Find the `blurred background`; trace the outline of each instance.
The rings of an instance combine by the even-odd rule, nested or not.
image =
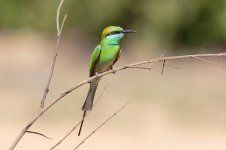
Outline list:
[[[197,60],[186,60],[171,61],[167,63],[183,68],[179,70],[166,65],[164,75],[161,76],[161,63],[155,63],[150,66],[159,68],[150,71],[129,69],[103,78],[97,92],[97,97],[106,85],[110,82],[101,99],[85,122],[81,137],[77,137],[76,131],[57,149],[73,149],[79,142],[132,97],[133,101],[119,114],[90,138],[80,149],[108,149],[179,150],[201,149],[210,150],[225,150],[226,146],[226,83],[225,78],[226,74],[225,70]],[[68,16],[64,27],[60,46],[60,50],[46,103],[49,103],[63,92],[82,81],[88,78],[88,63],[92,51],[99,41],[103,28],[110,25],[116,25],[126,28],[138,30],[136,34],[127,35],[121,42],[122,54],[115,67],[119,67],[131,63],[158,57],[165,51],[167,56],[202,53],[214,53],[225,52],[226,40],[226,0],[220,0],[143,0],[137,1],[123,0],[65,0],[62,10],[62,17],[65,12]],[[46,1],[42,0],[37,1],[31,0],[0,0],[0,115],[0,149],[7,149],[23,127],[39,110],[40,102],[47,80],[56,44],[56,33],[55,16],[59,1],[53,0]],[[37,135],[27,133],[17,146],[19,150],[42,149],[48,149],[55,143],[79,121],[82,115],[81,108],[86,96],[88,84],[67,96],[48,111],[31,129],[46,134],[54,140],[48,140]],[[225,58],[209,58],[207,59],[224,65],[226,62]]]

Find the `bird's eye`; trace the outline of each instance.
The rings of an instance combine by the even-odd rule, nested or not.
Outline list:
[[[109,33],[106,35],[106,37],[111,35],[120,34],[122,32],[118,31],[113,31]]]

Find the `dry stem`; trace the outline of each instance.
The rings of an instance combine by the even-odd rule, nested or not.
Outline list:
[[[81,146],[81,145],[85,143],[85,141],[89,138],[95,133],[104,125],[109,121],[115,116],[119,113],[131,102],[132,98],[130,98],[124,105],[109,117],[101,124],[87,136],[73,149],[76,150]]]
[[[217,54],[204,54],[190,55],[174,56],[168,57],[164,57],[160,58],[160,57],[153,59],[139,62],[127,65],[124,66],[113,70],[110,70],[106,72],[99,74],[97,75],[99,76],[93,76],[81,82],[75,86],[68,90],[64,92],[58,97],[49,104],[39,111],[36,116],[34,116],[32,120],[28,123],[25,126],[20,132],[19,134],[11,146],[9,150],[13,150],[17,144],[24,135],[29,128],[50,108],[60,100],[67,95],[78,88],[88,83],[97,78],[108,75],[108,74],[115,73],[120,71],[125,70],[131,67],[136,66],[153,63],[154,62],[160,62],[164,60],[172,60],[185,59],[199,57],[226,57],[226,53],[219,53]],[[210,64],[214,64],[213,63],[205,59],[204,59],[202,61]],[[218,65],[216,66],[222,68],[223,65]]]
[[[42,101],[41,99],[40,111],[39,111],[37,116],[38,116],[43,113],[43,111],[45,104],[46,97],[49,91],[49,88],[53,73],[55,66],[57,55],[58,55],[60,39],[63,26],[67,16],[66,13],[61,24],[61,28],[59,25],[59,16],[61,7],[64,1],[65,0],[61,0],[57,10],[56,22],[57,30],[57,37],[58,37],[56,46],[55,53],[54,55],[52,64],[49,76],[46,87],[43,94]],[[38,119],[33,119],[27,124],[25,128],[21,130],[21,131],[10,147],[9,150],[13,150],[18,143],[26,132],[28,132],[28,130],[33,123],[35,122],[32,122],[37,120]],[[31,131],[30,133],[32,133]]]
[[[53,59],[51,68],[49,76],[46,87],[44,91],[43,96],[41,102],[40,109],[44,108],[46,97],[49,91],[49,88],[53,74],[56,62],[57,56],[58,56],[59,46],[60,42],[61,34],[63,27],[65,21],[67,17],[67,16],[65,13],[63,20],[60,27],[59,22],[59,16],[62,4],[63,4],[64,0],[61,0],[57,10],[56,24],[57,28],[57,42],[55,52]]]
[[[53,139],[41,133],[34,131],[25,131],[28,133],[36,134],[51,140]]]
[[[89,114],[91,112],[88,112],[74,127],[65,135],[55,144],[48,150],[53,150],[54,149],[64,141],[77,127],[81,124],[82,120],[86,118]],[[93,106],[94,109],[95,106],[100,100],[104,92],[107,88],[107,86],[108,88],[110,84],[113,78],[113,76],[111,79],[103,89],[97,99]]]

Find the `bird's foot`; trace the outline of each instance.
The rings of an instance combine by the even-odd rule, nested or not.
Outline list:
[[[98,79],[100,76],[96,71],[95,75]]]
[[[113,66],[111,69],[113,74],[117,73],[116,72],[116,70],[114,70]]]

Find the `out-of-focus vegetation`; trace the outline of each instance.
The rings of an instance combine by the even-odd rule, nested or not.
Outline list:
[[[170,46],[178,45],[185,46],[198,46],[202,45],[213,46],[223,46],[226,42],[226,0],[159,0],[138,0],[140,1],[129,0],[65,0],[64,6],[62,11],[68,14],[68,19],[65,25],[65,30],[78,30],[89,34],[98,35],[105,26],[112,25],[118,25],[129,28],[134,28],[138,30],[140,36],[145,38],[154,37],[158,42],[165,43]],[[31,29],[51,33],[55,32],[55,14],[58,3],[58,1],[34,0],[0,0],[0,30],[10,30]]]

